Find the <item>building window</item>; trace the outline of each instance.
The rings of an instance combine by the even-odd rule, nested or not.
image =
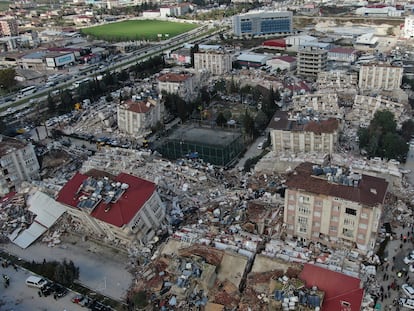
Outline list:
[[[306,217],[299,216],[298,219],[298,223],[302,225],[307,226],[308,220]]]
[[[354,234],[354,231],[350,229],[346,228],[345,229],[344,227],[342,232],[344,236],[348,237],[353,238]]]
[[[293,205],[288,205],[288,210],[295,210],[295,206]]]
[[[331,219],[331,221],[336,222],[338,222],[338,217],[336,216],[332,216]]]
[[[337,232],[337,227],[335,226],[330,226],[329,230],[330,228],[330,231],[335,232]]]
[[[345,218],[344,221],[344,225],[348,226],[352,226],[353,227],[355,225],[355,221],[353,219]]]
[[[355,209],[350,208],[346,208],[345,213],[347,214],[356,216],[357,212]]]
[[[310,209],[308,207],[304,206],[299,206],[298,211],[300,211],[298,212],[302,214],[309,215],[310,213]]]
[[[368,214],[366,213],[361,213],[361,218],[364,219],[368,219]]]
[[[367,224],[360,223],[359,226],[360,229],[367,229]]]
[[[363,240],[365,240],[365,236],[362,234],[358,234],[358,239]]]
[[[321,217],[321,212],[317,211],[315,211],[314,214],[315,217]]]
[[[333,205],[332,207],[332,211],[337,212],[341,211],[340,210],[339,206],[337,205]]]

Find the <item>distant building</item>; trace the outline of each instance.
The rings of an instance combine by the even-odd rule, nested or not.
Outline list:
[[[337,71],[323,71],[318,73],[317,78],[317,89],[321,89],[346,90],[351,90],[355,89],[358,84],[358,77],[356,73],[341,71],[335,70]]]
[[[122,131],[127,133],[131,135],[138,136],[155,126],[158,122],[162,121],[162,115],[163,111],[161,103],[157,102],[156,100],[150,99],[147,99],[138,101],[128,100],[124,103],[118,105],[117,112],[117,116],[118,128]]]
[[[289,237],[295,237],[306,243],[313,241],[336,247],[356,248],[365,253],[374,250],[379,229],[383,206],[388,187],[388,183],[381,178],[349,172],[347,168],[333,167],[322,167],[306,162],[296,167],[292,173],[288,175],[286,184],[287,188],[285,195],[284,222],[286,226],[286,232]]]
[[[269,39],[271,40],[267,40],[262,43],[262,46],[266,47],[264,48],[269,48],[281,50],[285,50],[286,48],[286,40],[284,39]]]
[[[231,71],[232,67],[232,62],[230,54],[226,52],[214,51],[207,52],[200,52],[194,54],[194,69],[197,71],[207,71],[214,75],[221,75]]]
[[[312,46],[300,46],[297,56],[297,75],[305,76],[309,76],[316,77],[319,72],[326,70],[327,64],[327,57],[328,51],[324,49],[318,47]]]
[[[414,15],[410,15],[406,17],[405,16],[404,31],[404,37],[410,39],[410,38],[414,38]]]
[[[170,53],[170,59],[171,59],[177,63],[179,65],[184,65],[191,64],[191,56],[190,49],[182,48],[183,49],[176,50]]]
[[[1,168],[0,179],[0,197],[12,191],[16,191],[16,187],[18,187],[21,182],[34,180],[40,177],[39,172],[40,166],[32,144],[20,141],[20,140],[0,135],[0,164]]]
[[[0,36],[14,36],[18,35],[18,27],[17,20],[13,18],[1,18],[0,21]]]
[[[339,108],[338,101],[338,97],[337,93],[314,93],[310,94],[302,95],[297,95],[292,97],[293,105],[293,112],[304,113],[311,113],[320,117],[325,118],[332,117],[337,118],[341,118],[342,116],[340,112],[343,111]]]
[[[265,35],[288,34],[292,32],[292,12],[288,11],[252,11],[250,12],[233,16],[233,33],[237,36],[261,36]]]
[[[333,60],[331,61],[350,63],[354,62],[357,58],[358,55],[356,50],[348,48],[336,47],[337,48],[333,48],[328,51],[328,60]]]
[[[194,97],[195,93],[195,79],[193,74],[189,73],[168,73],[158,76],[158,85],[159,93],[165,92],[173,94],[176,94],[186,101],[190,100]]]
[[[237,57],[237,61],[241,66],[250,67],[260,67],[266,65],[266,62],[272,57],[269,55],[260,54],[248,53],[242,53]]]
[[[294,36],[289,36],[284,39],[286,43],[286,49],[289,51],[298,51],[299,47],[305,45],[306,43],[317,42],[318,42],[318,39],[315,37],[307,35],[296,35]]]
[[[165,208],[158,194],[154,183],[122,172],[117,177],[102,171],[93,170],[85,174],[78,173],[64,185],[58,194],[57,201],[69,207],[67,211],[73,218],[77,222],[86,227],[96,235],[127,247],[134,241],[139,241],[145,244],[151,240],[162,225],[165,218]]]
[[[399,89],[402,83],[403,69],[402,67],[393,66],[385,63],[377,63],[373,64],[361,65],[359,73],[359,81],[358,85],[360,89],[365,90],[392,90]]]
[[[301,118],[296,116],[292,116],[287,112],[278,110],[272,119],[269,125],[271,142],[273,151],[277,153],[317,152],[323,154],[329,154],[334,152],[339,136],[339,121],[333,118],[325,120],[312,120],[306,117]]]
[[[401,16],[404,11],[397,10],[395,7],[388,6],[380,4],[381,5],[377,5],[370,7],[364,7],[358,8],[354,11],[356,15],[369,16],[381,16],[385,17],[388,16],[393,17],[397,17]]]
[[[280,57],[275,57],[271,59],[267,60],[266,64],[267,66],[271,66],[271,70],[274,71],[281,70],[281,71],[285,70],[289,71],[293,71],[296,69],[297,65],[297,60],[295,57],[289,56],[278,56]]]

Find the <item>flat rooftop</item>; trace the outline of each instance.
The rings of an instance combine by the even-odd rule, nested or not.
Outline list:
[[[182,141],[188,143],[203,143],[204,145],[219,146],[226,146],[232,142],[236,139],[241,135],[239,132],[229,131],[217,129],[193,127],[184,127],[178,129],[171,134],[165,139],[170,140]]]

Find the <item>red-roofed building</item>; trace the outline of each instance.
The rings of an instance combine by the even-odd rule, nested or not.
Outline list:
[[[147,131],[152,127],[162,120],[163,114],[164,109],[162,104],[158,101],[147,98],[149,99],[138,101],[128,100],[118,106],[117,111],[117,116],[118,128],[122,131],[132,135],[138,136]]]
[[[149,181],[122,172],[116,177],[101,171],[95,171],[94,174],[85,174],[77,173],[72,179],[68,181],[58,194],[57,201],[69,207],[68,213],[78,221],[96,234],[114,241],[117,240],[126,245],[135,240],[139,240],[144,243],[149,241],[154,236],[156,231],[161,225],[165,217],[165,209],[156,189],[156,185]]]
[[[283,56],[275,57],[267,61],[266,64],[267,66],[271,66],[273,72],[274,71],[281,70],[281,71],[285,70],[290,71],[294,71],[296,68],[297,63],[295,57],[289,56],[285,55],[287,56]]]
[[[357,59],[358,55],[358,51],[354,49],[349,48],[335,47],[337,48],[333,48],[328,51],[328,60],[332,60],[333,61],[350,63],[355,61]]]
[[[338,120],[332,118],[325,120],[318,120],[296,119],[284,111],[277,111],[269,125],[271,141],[274,152],[279,153],[313,152],[318,152],[322,154],[333,153],[338,140],[339,124]]]
[[[262,45],[267,48],[281,49],[285,50],[286,48],[286,43],[285,39],[271,39],[263,42]]]
[[[195,79],[193,74],[187,73],[166,73],[158,77],[158,88],[160,93],[164,91],[171,94],[176,94],[186,101],[190,100],[194,97],[195,93]]]
[[[310,264],[305,264],[303,269],[299,276],[306,283],[306,287],[311,288],[315,286],[319,289],[325,292],[324,300],[323,301],[321,311],[360,311],[364,290],[361,286],[361,282],[360,279],[356,278],[337,272],[322,268],[318,266]]]
[[[351,172],[346,168],[331,166],[321,167],[312,163],[306,162],[296,167],[292,173],[288,175],[286,184],[287,188],[285,196],[284,222],[286,226],[286,232],[289,237],[295,237],[306,243],[311,241],[320,242],[332,246],[353,248],[357,247],[362,252],[366,253],[374,249],[384,202],[388,187],[388,183],[385,179]]]

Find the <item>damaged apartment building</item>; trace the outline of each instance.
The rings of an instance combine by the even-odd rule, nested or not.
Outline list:
[[[385,179],[356,173],[343,168],[330,166],[324,167],[305,162],[296,167],[287,177],[287,188],[285,196],[284,222],[286,226],[287,235],[299,239],[306,243],[312,242],[322,242],[334,246],[357,247],[360,251],[365,253],[374,249],[384,202],[388,187],[388,183]]]
[[[145,244],[155,236],[157,231],[162,225],[165,218],[165,207],[158,194],[155,183],[125,173],[121,173],[115,176],[105,172],[96,170],[92,170],[84,174],[76,173],[63,187],[58,194],[57,201],[69,207],[67,211],[75,221],[96,235],[107,240],[117,242],[122,245],[128,246],[133,242],[138,241]]]
[[[271,141],[272,148],[275,153],[315,152],[328,154],[333,153],[337,142],[340,129],[340,124],[337,119],[331,118],[324,120],[320,120],[316,117],[304,116],[300,114],[294,114],[283,111],[277,111],[269,124]]]

